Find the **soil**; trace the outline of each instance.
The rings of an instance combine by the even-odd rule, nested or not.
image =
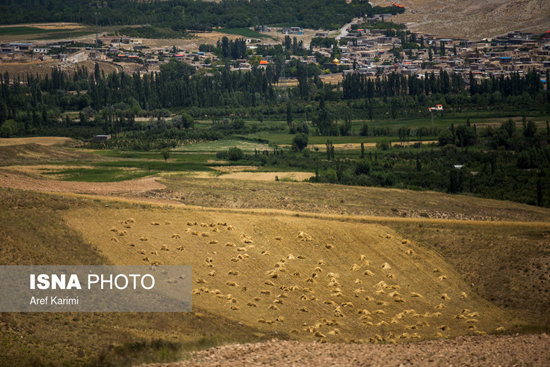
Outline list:
[[[6,169],[0,171],[0,187],[8,187],[14,189],[19,189],[46,192],[59,192],[102,195],[143,193],[148,191],[163,189],[165,186],[156,181],[158,177],[147,177],[145,178],[120,182],[95,183],[89,182],[75,182],[51,180],[44,180],[32,178],[13,173]]]
[[[0,146],[10,146],[28,144],[36,144],[48,146],[61,146],[67,144],[71,144],[75,142],[75,140],[71,138],[61,137],[33,137],[29,138],[0,138]]]
[[[219,176],[219,178],[224,179],[233,179],[251,181],[276,181],[277,179],[281,180],[302,181],[311,177],[315,175],[307,172],[236,172]]]
[[[550,362],[550,337],[545,334],[540,335],[463,337],[450,340],[441,340],[391,345],[367,345],[304,343],[275,340],[264,343],[223,346],[196,353],[187,361],[164,364],[152,364],[147,366],[181,367],[190,366],[278,366],[282,365],[303,366],[408,366],[416,365],[425,366],[548,366]]]

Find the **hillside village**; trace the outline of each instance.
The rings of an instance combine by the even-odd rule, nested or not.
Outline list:
[[[232,59],[231,70],[249,70],[254,66],[265,67],[276,64],[273,56],[263,55],[257,49],[268,50],[280,45],[272,36],[288,37],[296,42],[296,35],[301,39],[300,46],[309,51],[307,56],[290,55],[285,62],[297,59],[306,64],[317,64],[322,74],[338,74],[357,73],[371,77],[395,73],[423,78],[428,72],[437,74],[442,70],[470,75],[482,79],[490,76],[507,75],[514,72],[522,74],[534,69],[542,75],[550,66],[550,30],[544,36],[516,31],[488,40],[474,40],[441,38],[433,34],[412,33],[396,32],[391,27],[391,14],[384,14],[369,18],[357,18],[339,33],[324,31],[310,31],[311,37],[301,37],[305,31],[298,27],[276,28],[262,26],[256,29],[271,38],[245,38],[247,58]],[[52,43],[8,42],[0,44],[0,63],[22,62],[57,61],[71,65],[87,60],[106,62],[121,66],[124,71],[132,73],[137,71],[141,74],[158,71],[160,66],[173,58],[194,67],[202,73],[207,73],[215,67],[225,67],[224,62],[213,52],[202,51],[198,49],[180,48],[175,45],[156,47],[147,46],[147,40],[120,36],[104,36],[99,39],[97,49],[95,43],[81,43],[71,40],[65,40]],[[411,42],[403,46],[403,41],[412,35],[416,46],[409,49]],[[326,48],[327,42],[311,43],[315,40],[332,40],[333,44]],[[379,28],[361,28],[370,24],[379,25],[387,25]],[[405,25],[394,24],[404,30]],[[338,44],[338,49],[334,50],[334,44]],[[225,35],[220,32],[220,39]]]

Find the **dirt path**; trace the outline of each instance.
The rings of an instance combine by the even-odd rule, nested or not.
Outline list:
[[[147,366],[183,367],[188,366],[281,366],[285,365],[294,366],[419,366],[550,366],[550,337],[543,335],[462,337],[454,339],[392,345],[323,344],[317,343],[304,343],[273,340],[266,343],[222,346],[194,354],[189,360],[177,363],[161,364],[152,364]]]
[[[166,187],[155,180],[159,177],[148,177],[140,179],[117,182],[98,183],[84,182],[74,182],[51,180],[44,180],[36,179],[12,173],[7,170],[0,170],[0,187],[4,187],[34,191],[51,192],[63,192],[72,193],[106,195],[128,193],[142,193],[147,191],[164,189]]]

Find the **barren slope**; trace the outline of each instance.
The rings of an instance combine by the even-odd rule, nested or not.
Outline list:
[[[453,0],[405,0],[398,2],[407,8],[407,12],[393,19],[407,24],[411,30],[435,34],[442,37],[463,38],[477,39],[494,37],[511,31],[518,30],[527,32],[542,33],[550,29],[550,2],[543,0]]]

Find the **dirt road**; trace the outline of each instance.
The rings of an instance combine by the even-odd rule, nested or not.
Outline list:
[[[391,345],[324,344],[316,343],[304,343],[274,340],[266,343],[222,346],[194,354],[189,360],[177,363],[161,364],[152,364],[147,367],[223,366],[242,367],[259,366],[374,366],[537,366],[550,366],[550,337],[543,333],[542,335],[464,337],[453,339]]]

